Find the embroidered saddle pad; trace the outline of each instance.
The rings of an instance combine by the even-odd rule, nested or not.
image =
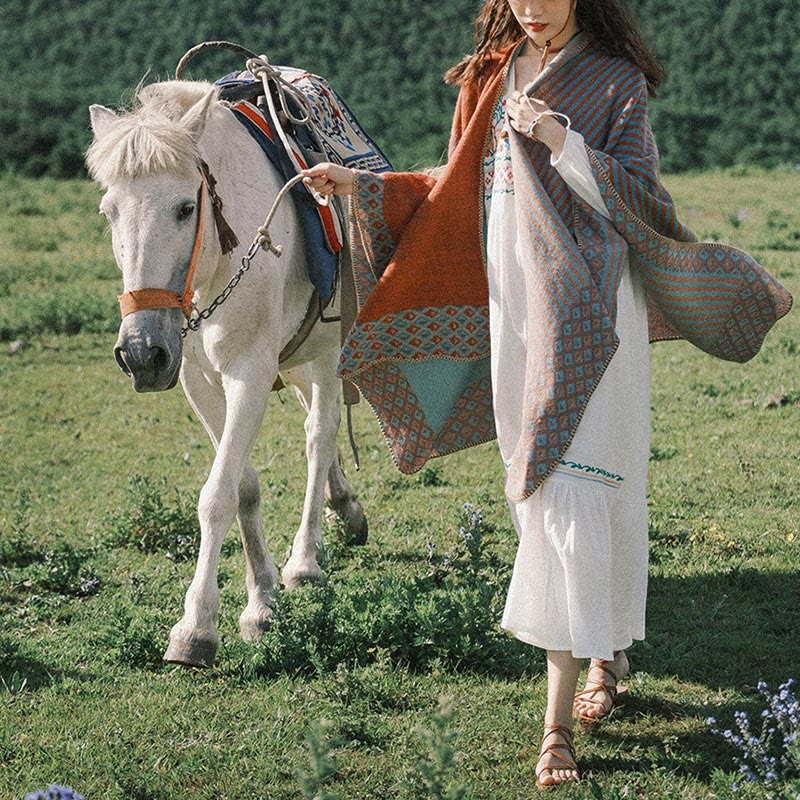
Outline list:
[[[268,112],[252,102],[258,94],[263,94],[263,84],[248,71],[232,73],[219,79],[220,96],[233,102],[233,113],[258,143],[265,155],[285,180],[289,180],[305,167],[326,160],[353,168],[375,172],[392,171],[392,165],[377,145],[367,134],[341,98],[324,78],[291,67],[276,67],[284,80],[302,93],[306,100],[310,123],[303,125],[292,125],[287,133],[293,152],[289,155],[273,128]],[[318,204],[304,185],[299,183],[290,190],[302,222],[306,242],[308,276],[324,303],[330,296],[336,279],[337,255],[341,249],[343,236],[339,222],[330,206]],[[305,116],[305,111],[288,92],[286,97],[291,113],[297,117]]]

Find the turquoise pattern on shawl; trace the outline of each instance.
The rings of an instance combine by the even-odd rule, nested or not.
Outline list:
[[[451,416],[453,408],[467,387],[479,379],[489,377],[491,368],[490,359],[486,357],[478,362],[461,362],[439,359],[400,363],[399,368],[413,390],[425,415],[425,419],[432,430],[434,436],[440,436]]]

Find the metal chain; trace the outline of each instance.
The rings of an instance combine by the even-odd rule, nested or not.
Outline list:
[[[263,225],[259,227],[256,235],[247,253],[243,256],[241,266],[223,290],[212,302],[207,308],[199,311],[186,321],[186,326],[181,329],[181,337],[185,338],[189,331],[197,331],[203,321],[209,318],[219,306],[226,301],[240,281],[243,276],[250,268],[252,260],[261,248],[271,251],[279,258],[282,252],[282,247],[273,244],[269,232],[269,226],[280,202],[294,185],[303,179],[303,175],[298,175],[287,181],[276,197]]]
[[[207,308],[199,311],[189,319],[187,319],[186,326],[181,329],[181,337],[185,338],[189,331],[197,331],[201,325],[202,321],[207,319],[213,314],[216,309],[226,301],[243,276],[249,269],[251,265],[251,257],[246,256],[242,258],[242,265],[224,289]]]

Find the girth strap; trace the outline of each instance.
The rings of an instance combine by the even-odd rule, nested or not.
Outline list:
[[[305,316],[298,330],[290,340],[282,349],[279,354],[279,365],[283,363],[294,355],[300,347],[307,339],[320,317],[323,308],[320,303],[320,297],[315,288],[312,294]]]

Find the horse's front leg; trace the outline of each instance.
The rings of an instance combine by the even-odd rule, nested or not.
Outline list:
[[[299,391],[300,399],[307,411],[305,423],[307,467],[307,485],[301,522],[293,541],[290,557],[284,566],[281,575],[284,585],[288,590],[308,581],[320,580],[322,574],[319,559],[322,543],[322,521],[324,513],[325,489],[329,470],[337,455],[337,435],[340,417],[340,382],[336,375],[336,351],[320,356],[315,362],[286,372],[286,376]]]
[[[255,473],[249,465],[248,459],[262,422],[271,383],[233,381],[223,377],[223,392],[205,379],[200,372],[185,368],[183,379],[187,396],[206,427],[216,447],[216,453],[210,474],[201,491],[198,506],[201,537],[195,573],[185,598],[184,615],[172,629],[164,660],[201,667],[213,665],[219,642],[217,623],[219,608],[218,570],[222,543],[239,513],[247,555],[255,557],[256,566],[248,565],[249,614],[245,634],[253,634],[253,626],[263,626],[268,612],[265,599],[277,585],[277,570],[263,542],[259,510],[259,496]]]

